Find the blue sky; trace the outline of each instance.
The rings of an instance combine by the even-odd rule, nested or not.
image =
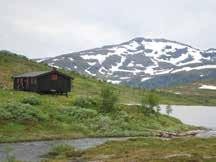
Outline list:
[[[107,1],[103,0],[39,0],[0,0],[0,49],[10,50],[27,56],[31,58],[38,58],[52,56],[98,47],[105,45],[119,43],[127,41],[135,37],[164,38],[189,44],[197,48],[203,49],[212,48],[216,48],[216,0],[165,0],[161,1],[157,0],[111,0]]]

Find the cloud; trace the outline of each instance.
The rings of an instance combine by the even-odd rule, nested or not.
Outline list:
[[[216,23],[214,20],[216,13],[216,2],[212,0],[201,1],[193,0],[162,0],[164,1],[153,0],[149,1],[145,0],[120,0],[116,1],[112,0],[107,1],[97,0],[86,1],[86,0],[73,1],[65,0],[48,0],[44,1],[40,0],[18,0],[8,1],[0,0],[0,5],[4,6],[0,11],[0,22],[1,26],[0,35],[0,49],[8,49],[25,55],[32,58],[50,56],[97,47],[110,44],[123,42],[138,36],[170,39],[190,44],[195,47],[203,49],[213,47],[216,45],[215,31]]]

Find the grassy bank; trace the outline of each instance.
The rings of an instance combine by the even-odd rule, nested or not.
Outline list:
[[[106,136],[147,136],[154,135],[156,130],[173,131],[178,132],[190,130],[192,127],[185,125],[178,120],[167,115],[155,114],[145,114],[139,106],[134,106],[116,105],[115,111],[108,113],[101,113],[98,106],[95,98],[91,99],[86,97],[87,102],[85,107],[76,103],[77,100],[75,96],[67,97],[62,96],[40,95],[32,93],[8,91],[0,91],[1,104],[0,102],[0,142],[28,141],[33,140],[65,139],[72,138]]]
[[[108,142],[98,147],[89,149],[85,151],[81,152],[72,148],[69,146],[60,146],[55,148],[50,152],[49,157],[52,159],[59,159],[57,160],[49,160],[47,161],[65,162],[69,159],[88,161],[113,162],[113,161],[118,162],[129,162],[133,161],[140,162],[169,162],[173,161],[178,162],[201,162],[203,161],[208,162],[212,162],[216,161],[216,151],[215,153],[216,145],[216,138],[209,139],[191,138],[182,138],[176,139],[166,140],[151,138],[138,138],[136,139],[131,139],[127,141],[122,141]]]

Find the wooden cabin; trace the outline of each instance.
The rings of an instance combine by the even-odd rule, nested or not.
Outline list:
[[[32,72],[26,73],[19,75],[13,76],[14,88],[16,90],[25,91],[29,91],[41,93],[49,93],[66,94],[71,91],[71,80],[73,80],[73,78],[56,70],[54,67],[52,71],[48,71]]]

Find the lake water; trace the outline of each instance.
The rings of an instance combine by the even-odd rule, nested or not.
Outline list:
[[[43,155],[49,151],[49,149],[56,145],[63,144],[68,144],[73,146],[78,149],[85,149],[99,145],[111,140],[126,140],[129,138],[82,138],[84,139],[62,140],[51,141],[29,142],[22,143],[6,144],[0,144],[0,162],[6,157],[5,150],[5,148],[9,146],[13,149],[13,153],[18,160],[33,161],[40,161],[41,159],[41,155]],[[199,134],[198,133],[198,137],[212,137],[212,136],[216,137],[216,107],[196,106],[172,106],[173,111],[171,115],[177,118],[178,118],[183,122],[187,124],[199,126],[204,126],[204,127],[212,129],[211,131],[205,131]],[[162,105],[161,107],[161,111],[162,113],[166,113],[166,106]]]
[[[207,128],[214,129],[216,130],[216,106],[211,106],[213,107],[207,106],[178,106],[174,105],[176,106],[171,106],[173,110],[173,111],[170,115],[175,117],[179,119],[184,123],[197,126],[202,126]],[[166,113],[166,107],[165,105],[161,105],[161,111],[162,113]]]

